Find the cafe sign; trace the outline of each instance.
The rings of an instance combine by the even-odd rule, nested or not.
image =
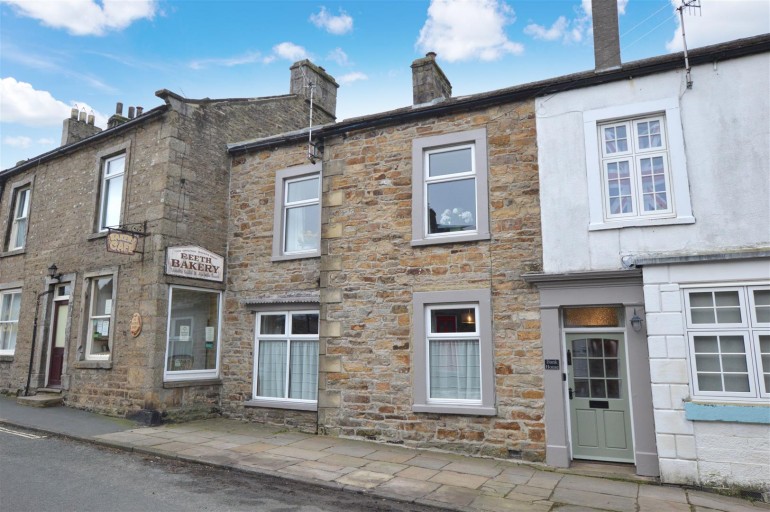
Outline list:
[[[182,277],[220,282],[224,282],[224,259],[223,257],[196,246],[180,246],[178,247],[168,247],[166,251],[166,274],[169,275]]]
[[[106,243],[106,250],[110,252],[127,255],[135,254],[139,237],[135,234],[116,231],[111,231],[107,234]]]

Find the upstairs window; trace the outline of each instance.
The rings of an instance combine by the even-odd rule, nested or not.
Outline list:
[[[486,146],[486,130],[480,129],[471,131],[416,139],[413,143],[413,209],[412,220],[413,236],[412,245],[420,245],[489,239]]]
[[[599,126],[599,135],[601,142],[603,180],[605,203],[605,215],[607,219],[629,217],[670,215],[673,211],[668,154],[665,129],[665,118],[660,116],[605,123]]]
[[[321,180],[320,165],[312,165],[280,170],[276,176],[273,251],[273,260],[282,260],[315,257],[320,255],[321,206],[320,201]]]
[[[26,238],[27,234],[31,192],[31,188],[27,185],[26,187],[18,188],[14,190],[10,223],[10,228],[7,246],[8,251],[23,249],[26,244]]]
[[[601,230],[631,227],[694,223],[691,204],[678,97],[641,103],[620,105],[583,112],[588,197],[589,201],[589,230]]]
[[[123,191],[125,168],[125,154],[104,160],[101,180],[99,222],[98,231],[105,231],[110,227],[118,227],[121,223],[121,218]]]

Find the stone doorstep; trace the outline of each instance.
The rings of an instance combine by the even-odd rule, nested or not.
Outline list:
[[[16,400],[17,404],[27,406],[43,408],[46,407],[53,407],[63,405],[63,398],[60,394],[48,393],[39,393],[33,396],[19,396]]]

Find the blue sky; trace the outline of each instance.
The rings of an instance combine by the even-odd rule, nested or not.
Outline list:
[[[527,1],[509,0],[285,1],[123,0],[0,0],[0,169],[59,146],[62,122],[73,105],[95,112],[98,126],[104,127],[119,100],[126,106],[143,106],[146,111],[162,103],[153,93],[163,87],[190,98],[254,97],[289,93],[289,65],[297,60],[308,57],[339,80],[338,119],[343,119],[411,105],[411,61],[432,50],[453,85],[453,96],[477,93],[593,68],[590,0]],[[681,50],[680,22],[674,8],[682,0],[619,0],[622,61],[626,62]],[[770,3],[765,0],[701,0],[702,12],[685,18],[689,48],[770,32]]]

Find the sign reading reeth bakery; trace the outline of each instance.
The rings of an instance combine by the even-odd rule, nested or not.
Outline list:
[[[166,274],[183,277],[221,282],[225,279],[223,274],[224,261],[223,257],[196,246],[181,246],[179,247],[168,247],[166,255]]]

